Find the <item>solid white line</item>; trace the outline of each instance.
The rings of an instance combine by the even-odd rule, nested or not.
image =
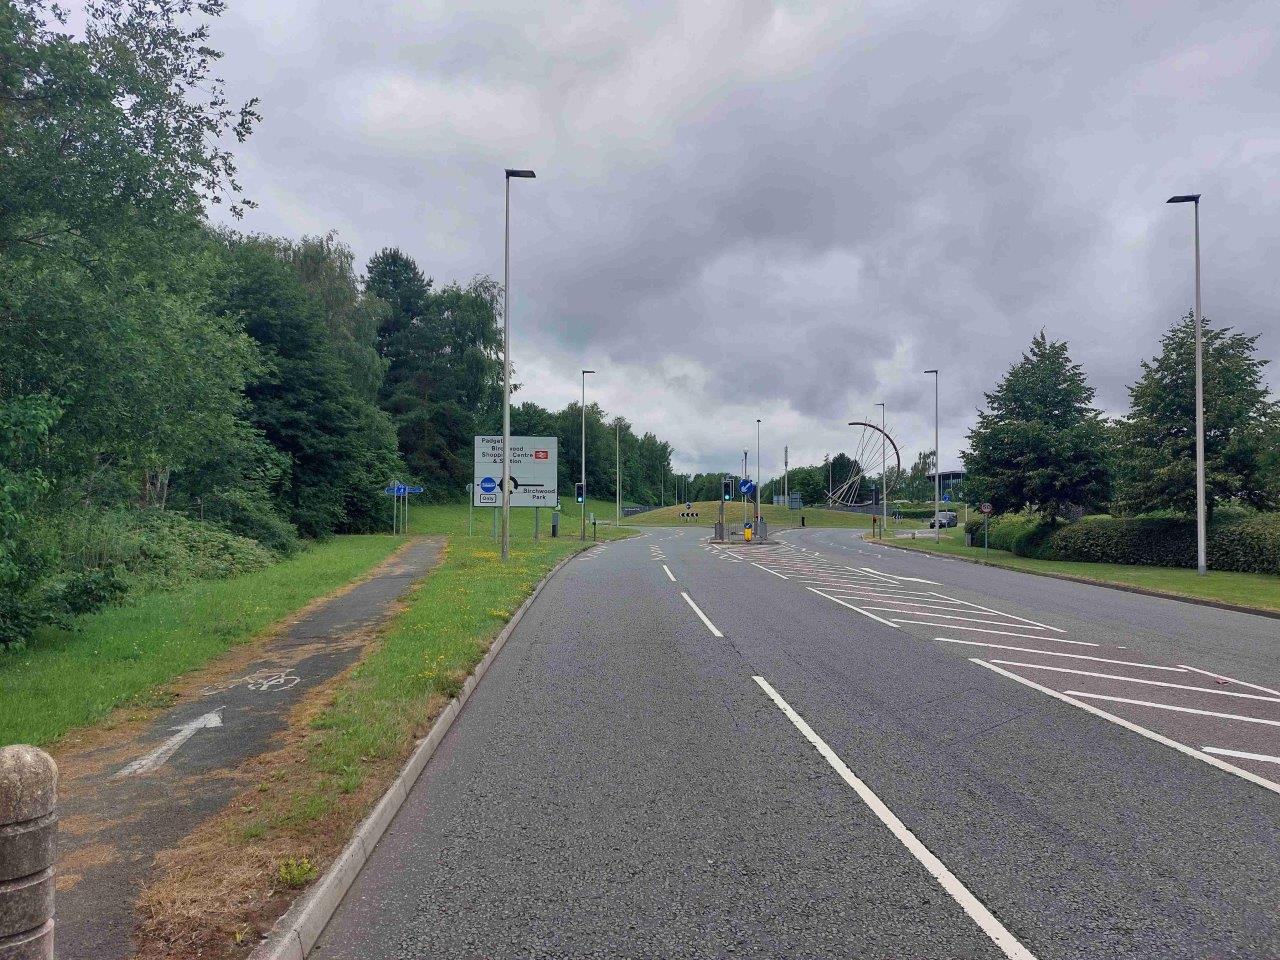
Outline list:
[[[996,666],[977,658],[970,658],[972,662],[1101,718],[1107,720],[1138,734],[1224,771],[1240,777],[1280,795],[1280,785],[1241,768],[1217,759],[1116,715],[1107,712]]]
[[[1071,640],[1055,637],[1019,634],[985,628],[970,627],[948,624],[939,624],[928,621],[918,621],[893,618],[895,623],[909,623],[958,630],[964,630],[1016,637],[1026,639],[1035,639],[1048,642],[1063,643],[1093,647],[1099,647],[1098,643]]]
[[[878,596],[871,594],[863,595],[850,593],[849,596],[862,596],[875,602],[893,604],[897,607],[919,607],[928,610],[949,610],[953,612],[984,612],[982,611],[971,611],[964,607],[948,606],[943,606],[941,601],[936,600],[925,602],[923,598],[918,598],[910,600],[902,600],[882,595]],[[901,610],[897,612],[910,613],[915,612],[910,610]],[[843,591],[832,589],[836,593],[842,593]],[[984,620],[980,622],[996,622]]]
[[[1154,708],[1231,720],[1275,726],[1280,726],[1280,720],[1271,720],[1180,706],[1077,691],[1069,690],[1065,692],[1072,695]]]
[[[785,580],[790,579],[790,578],[768,568],[763,566],[758,563],[752,562],[752,565],[762,570]]]
[[[1034,955],[1016,939],[973,893],[934,855],[864,782],[860,780],[830,747],[763,677],[755,676],[754,680],[775,704],[837,773],[844,782],[854,790],[871,811],[993,942],[1011,960],[1035,960]]]
[[[687,592],[682,592],[682,596],[693,610],[704,623],[715,637],[723,637],[723,635],[700,609],[692,599]]]
[[[1217,755],[1221,755],[1264,762],[1280,763],[1280,757],[1262,754],[1206,746],[1202,748],[1204,752]]]
[[[1218,679],[1248,687],[1278,696],[1280,696],[1280,691],[1243,681],[1238,680],[1198,668],[1192,667],[1185,665],[1180,665],[1191,671],[1213,677]]]
[[[999,660],[994,660],[990,662],[1013,666],[1024,667],[1062,673],[1072,674],[1112,680],[1179,689],[1218,695],[1224,695],[1273,702],[1280,702],[1280,698],[1270,697],[1253,694],[1159,681],[1142,679],[1045,665]]]
[[[859,569],[863,572],[868,573],[875,577],[882,579],[890,583],[895,583],[897,582],[896,578],[884,574],[871,568],[863,567]]]
[[[1144,664],[1085,655],[1012,646],[999,644],[939,637],[934,637],[936,641],[1020,652],[1026,652],[1035,654],[1123,665],[1140,668],[1176,672],[1185,672],[1182,668]]]
[[[662,567],[668,577],[673,583],[676,579],[666,564],[663,564]]]
[[[869,606],[868,609],[876,609],[899,613],[906,613],[912,615],[920,615],[952,620],[957,620],[978,623],[984,623],[1010,627],[1020,627],[1020,624],[1012,624],[1005,621],[974,617],[968,617],[952,614],[936,613],[929,610],[903,610],[892,607],[883,607]],[[1043,639],[1061,643],[1061,638],[1047,636]],[[881,601],[881,603],[891,603],[892,601]],[[947,610],[956,608],[942,608]],[[940,627],[947,625],[936,625]],[[1033,628],[1028,625],[1026,628]]]
[[[936,594],[920,591],[913,591],[906,589],[891,589],[875,584],[862,584],[845,579],[808,577],[794,577],[799,582],[806,582],[815,583],[835,589],[838,587],[843,590],[868,594],[879,597],[888,597],[892,596],[934,600]],[[962,601],[948,601],[956,603],[965,603]]]
[[[868,612],[861,608],[845,602],[835,597],[831,596],[811,587],[806,587],[806,589],[848,608],[889,627],[896,629],[900,629],[893,623]]]
[[[969,604],[975,608],[1030,624],[1060,633],[1065,633],[1066,631],[1043,623],[1014,615],[993,608],[989,608],[973,603]],[[940,594],[934,594],[940,597],[944,596]]]

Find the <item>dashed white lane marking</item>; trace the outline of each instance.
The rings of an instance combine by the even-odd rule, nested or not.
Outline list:
[[[977,646],[995,649],[1082,660],[1128,666],[1138,668],[1184,673],[1184,669],[1177,667],[1155,665],[1056,651],[1051,651],[985,642],[939,637],[933,638],[939,642]]]
[[[1003,660],[993,660],[989,662],[1008,666],[1021,667],[1082,676],[1192,691],[1209,694],[1252,699],[1275,703],[1280,702],[1280,698],[1228,690],[1209,688],[1191,685],[1152,680],[1045,665]]]
[[[1225,719],[1280,727],[1280,720],[1259,718],[1167,704],[1092,693],[1072,690],[1067,690],[1067,694],[1074,696],[1166,710]]]
[[[1263,762],[1280,763],[1280,757],[1263,754],[1232,750],[1228,749],[1207,746],[1202,748],[1203,751],[1210,754],[1227,756]]]
[[[789,577],[754,562],[752,562],[752,565],[768,573],[785,580],[790,579]]]
[[[662,568],[668,577],[673,583],[676,579],[666,564],[662,564]]]
[[[1042,685],[980,659],[971,657],[972,662],[1038,691],[1123,727],[1144,737],[1256,784],[1274,793],[1280,794],[1280,785],[1262,777],[1150,730],[1135,723]]]
[[[1244,681],[1237,680],[1229,677],[1198,668],[1185,665],[1180,665],[1185,669],[1221,680],[1227,682],[1237,684],[1278,696],[1280,696],[1280,692],[1273,689]]]
[[[709,619],[691,598],[687,592],[682,592],[682,596],[688,604],[707,627],[714,636],[719,638],[724,636],[721,632]]]
[[[860,780],[846,764],[763,677],[753,676],[756,683],[836,772],[846,784],[852,788],[871,811],[993,942],[1011,960],[1035,960],[1034,955],[1016,939],[973,893],[934,855],[864,782]]]

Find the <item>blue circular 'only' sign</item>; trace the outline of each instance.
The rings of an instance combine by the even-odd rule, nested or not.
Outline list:
[[[480,481],[480,488],[483,493],[493,493],[496,489],[498,485],[497,481],[494,478],[486,476]]]

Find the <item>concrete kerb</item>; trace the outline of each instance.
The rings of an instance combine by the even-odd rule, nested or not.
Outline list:
[[[1234,612],[1250,614],[1280,620],[1279,611],[1172,593],[1135,586],[1059,573],[1014,567],[970,557],[959,556],[925,548],[903,546],[884,540],[876,540],[875,543],[912,553],[923,553],[935,556],[942,556],[968,563],[1100,587],[1152,597],[1172,600]]]
[[[525,613],[547,584],[562,568],[585,551],[579,551],[559,561],[517,609],[463,685],[457,697],[444,708],[425,737],[420,741],[396,779],[357,829],[345,848],[316,883],[298,899],[274,926],[266,939],[250,954],[250,960],[305,960],[384,833],[407,798],[410,791],[454,721]]]

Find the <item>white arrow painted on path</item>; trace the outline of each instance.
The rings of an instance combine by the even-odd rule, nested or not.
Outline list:
[[[112,779],[141,775],[151,772],[163,765],[190,739],[201,729],[223,727],[222,712],[226,707],[221,707],[194,719],[183,725],[170,729],[177,731],[167,741],[149,753],[127,765],[114,775]]]

